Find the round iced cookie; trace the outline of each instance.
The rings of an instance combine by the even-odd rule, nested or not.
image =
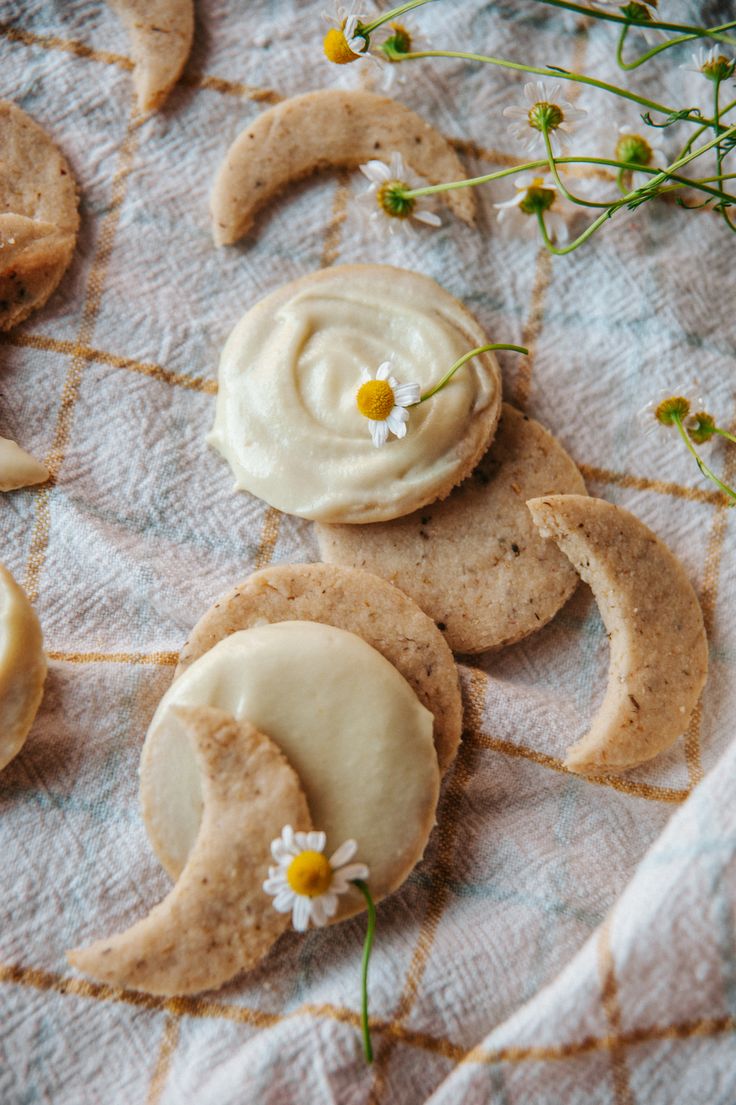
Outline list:
[[[32,725],[41,701],[47,668],[41,630],[36,614],[24,591],[15,581],[9,571],[0,564],[0,769],[6,766],[21,750]]]
[[[495,442],[472,475],[444,501],[389,523],[357,527],[317,525],[320,552],[325,561],[368,570],[386,578],[407,593],[436,623],[455,652],[476,653],[512,644],[547,623],[571,595],[577,584],[577,576],[569,562],[552,543],[543,540],[532,523],[526,505],[527,498],[554,493],[586,493],[582,477],[569,455],[543,426],[504,403]]]
[[[294,768],[304,791],[314,827],[327,834],[327,855],[349,838],[358,841],[357,860],[369,866],[371,895],[379,900],[398,888],[421,858],[435,818],[439,787],[439,772],[432,736],[432,717],[394,666],[360,637],[329,625],[297,621],[256,627],[231,634],[199,658],[175,680],[159,704],[146,736],[141,759],[141,799],[144,822],[157,856],[172,877],[178,877],[197,836],[202,812],[202,793],[194,746],[183,734],[171,707],[212,706],[249,723],[270,737]],[[335,921],[360,911],[364,905],[360,892],[352,890],[340,902]]]
[[[219,599],[198,621],[180,653],[175,679],[209,649],[231,633],[254,626],[296,620],[311,621],[331,625],[358,635],[387,659],[408,682],[424,706],[434,714],[434,738],[440,770],[444,773],[453,761],[459,745],[462,726],[462,706],[457,669],[451,651],[432,620],[402,591],[370,572],[326,564],[289,564],[269,567],[256,572]]]
[[[75,246],[79,222],[76,187],[69,165],[50,137],[30,116],[10,102],[0,101],[0,269],[0,330],[9,330],[46,302],[57,286],[71,259]]]
[[[369,419],[358,409],[357,396],[365,370],[372,375],[387,361],[397,384],[418,384],[422,393],[438,382],[459,357],[489,340],[465,307],[430,278],[402,269],[379,265],[351,265],[324,269],[283,286],[252,307],[231,332],[221,356],[215,424],[207,439],[231,465],[238,489],[249,491],[284,512],[324,522],[359,523],[393,519],[447,495],[473,468],[492,440],[500,411],[501,387],[498,365],[489,352],[471,359],[439,394],[410,410],[405,437],[392,437],[381,448],[373,446]]]

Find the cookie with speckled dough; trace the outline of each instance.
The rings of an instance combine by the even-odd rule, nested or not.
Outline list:
[[[76,185],[68,163],[46,132],[27,114],[10,102],[0,100],[0,271],[0,330],[8,331],[46,302],[61,280],[74,251],[79,223]]]
[[[575,590],[578,578],[567,560],[552,543],[543,541],[529,520],[526,499],[552,493],[586,493],[581,473],[557,440],[542,425],[505,403],[494,443],[472,475],[442,501],[390,522],[359,526],[317,524],[316,529],[321,555],[326,562],[368,570],[386,578],[407,593],[436,622],[454,652],[473,653],[497,649],[520,640],[548,622]]]
[[[286,621],[315,621],[355,633],[384,656],[407,681],[423,705],[434,714],[434,737],[440,769],[444,773],[455,758],[461,735],[462,711],[458,674],[453,656],[437,627],[403,592],[375,575],[351,568],[322,564],[277,565],[256,572],[217,601],[198,621],[180,653],[175,679],[197,659],[224,638],[244,628]]]

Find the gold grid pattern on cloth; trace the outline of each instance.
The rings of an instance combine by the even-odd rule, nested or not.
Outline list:
[[[414,1030],[392,1021],[371,1017],[371,1031],[377,1036],[441,1056],[457,1064],[492,1064],[566,1060],[596,1052],[605,1052],[652,1042],[711,1037],[736,1031],[736,1016],[720,1015],[683,1022],[646,1026],[554,1045],[508,1045],[496,1050],[480,1045],[467,1050],[447,1038]],[[281,1014],[194,998],[162,999],[36,968],[0,964],[0,985],[11,985],[76,997],[96,1002],[117,1002],[156,1013],[167,1013],[172,1018],[219,1019],[261,1029],[300,1017],[329,1020],[359,1028],[361,1015],[355,1010],[328,1004],[307,1003],[288,1013]],[[152,1077],[155,1081],[157,1070],[169,1062],[176,1036],[175,1032],[164,1027],[158,1060]]]
[[[372,1019],[373,1032],[387,1040],[376,1071],[373,1100],[379,1101],[389,1049],[398,1044],[422,1048],[458,1063],[490,1063],[567,1059],[597,1051],[609,1051],[613,1063],[616,1105],[629,1105],[632,1099],[624,1059],[626,1048],[645,1042],[709,1036],[736,1030],[736,1020],[726,1016],[622,1032],[607,923],[598,934],[602,1000],[611,1031],[608,1035],[551,1047],[507,1047],[493,1051],[479,1046],[468,1051],[444,1037],[413,1031],[405,1023],[417,996],[448,892],[441,878],[451,857],[460,802],[468,777],[472,748],[487,748],[508,756],[525,758],[554,771],[566,771],[563,764],[549,756],[487,736],[480,729],[486,688],[483,672],[471,671],[467,709],[469,729],[447,793],[448,814],[439,830],[441,838],[434,895],[421,928],[394,1019],[387,1021]],[[90,346],[128,176],[135,156],[138,121],[132,117],[120,148],[109,210],[102,225],[98,247],[89,276],[83,314],[76,343],[25,332],[2,339],[12,346],[44,349],[71,358],[48,460],[51,481],[36,492],[35,517],[26,574],[26,590],[36,600],[49,539],[49,496],[64,459],[84,365],[94,361],[190,390],[214,394],[216,382],[173,372],[160,365],[140,361]],[[256,1027],[267,1027],[290,1017],[305,1015],[332,1019],[358,1028],[358,1013],[338,1006],[307,1004],[289,1014],[274,1014],[198,999],[163,1001],[35,969],[0,966],[0,982],[103,1001],[120,1001],[167,1014],[147,1098],[148,1105],[156,1105],[163,1093],[179,1038],[179,1021],[182,1016],[225,1018]],[[725,500],[718,492],[581,465],[585,478],[621,487],[639,489],[712,505],[715,509],[707,550],[702,592],[704,609],[709,629],[715,606],[726,519]],[[541,251],[538,258],[525,336],[531,354],[517,385],[517,402],[524,407],[529,397],[534,351],[540,335],[545,296],[553,273],[548,253]],[[29,47],[63,51],[82,58],[130,71],[134,63],[126,56],[95,50],[77,41],[35,34],[0,24],[0,35]],[[176,664],[175,652],[50,652],[51,660],[68,663]],[[182,82],[188,86],[273,104],[282,99],[277,92],[207,75],[184,75]],[[339,178],[323,246],[322,265],[335,263],[348,201],[347,175]],[[601,778],[589,780],[647,800],[676,803],[685,800],[689,791]],[[266,509],[254,566],[263,568],[271,562],[279,533],[280,512]],[[701,777],[698,714],[687,742],[686,753],[691,788]],[[454,148],[503,165],[517,161],[515,156],[453,139]],[[725,478],[733,479],[735,460]]]

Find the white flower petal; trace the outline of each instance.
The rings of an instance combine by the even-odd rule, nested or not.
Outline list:
[[[375,379],[378,380],[387,381],[390,375],[392,366],[391,361],[383,361],[376,370]]]
[[[296,901],[296,895],[289,889],[276,896],[272,904],[274,909],[278,912],[282,913],[286,913],[290,912]]]
[[[402,179],[405,177],[406,173],[404,166],[403,158],[400,152],[396,151],[391,153],[389,164],[391,174],[393,178]]]
[[[438,227],[442,225],[440,217],[434,212],[420,210],[413,213],[413,218],[430,226],[434,227]]]
[[[296,832],[294,836],[296,844],[300,852],[307,850],[310,848],[308,841],[309,836],[308,832]]]
[[[403,407],[411,406],[419,402],[421,395],[420,385],[416,383],[399,384],[394,389],[394,394],[395,402],[398,406]]]
[[[388,437],[388,427],[385,421],[368,420],[373,444],[377,448],[385,445]]]
[[[262,883],[265,892],[272,895],[276,895],[289,886],[285,878],[281,875],[280,876],[270,877]]]
[[[307,834],[308,848],[311,850],[318,852],[323,852],[326,842],[326,834],[321,831],[312,831]]]
[[[311,908],[310,899],[304,896],[296,896],[293,904],[292,919],[293,925],[296,931],[303,932],[307,930],[309,923]]]
[[[329,891],[320,897],[326,916],[329,918],[334,916],[337,910],[338,904],[338,895]]]
[[[359,166],[362,173],[370,180],[376,183],[383,183],[391,178],[390,171],[387,165],[379,160],[373,159]]]
[[[356,879],[367,880],[369,876],[369,870],[368,866],[362,863],[356,863],[344,866],[336,873],[336,877],[345,883],[349,883]]]
[[[344,842],[331,856],[329,860],[331,867],[335,870],[350,861],[357,852],[358,848],[357,841],[350,839]]]
[[[311,905],[310,909],[312,922],[317,927],[322,927],[326,924],[327,916],[324,906],[324,895],[311,899]]]
[[[399,411],[405,414],[402,408],[396,408],[387,416],[386,423],[390,432],[400,439],[406,436],[407,428],[406,422],[398,417],[394,412]]]

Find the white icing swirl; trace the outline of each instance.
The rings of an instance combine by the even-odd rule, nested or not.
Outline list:
[[[398,517],[445,494],[469,469],[490,441],[500,405],[500,378],[494,358],[485,353],[461,369],[447,388],[427,402],[411,409],[407,436],[376,449],[371,442],[368,423],[355,404],[363,367],[373,371],[382,361],[391,360],[393,375],[402,383],[418,382],[423,392],[438,381],[455,360],[470,349],[487,342],[484,333],[461,304],[426,276],[384,266],[368,265],[327,269],[286,286],[262,300],[241,319],[228,339],[221,358],[216,418],[209,440],[231,464],[238,488],[250,491],[285,512],[325,522],[369,522]]]

